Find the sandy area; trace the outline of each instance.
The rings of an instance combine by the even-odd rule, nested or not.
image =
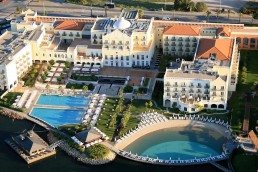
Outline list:
[[[198,127],[204,127],[209,128],[213,130],[218,132],[226,137],[229,137],[229,134],[224,132],[227,130],[225,127],[217,124],[211,123],[205,123],[200,121],[190,120],[167,120],[169,121],[149,125],[141,129],[127,138],[115,144],[114,148],[117,149],[122,149],[124,148],[139,138],[147,134],[158,130],[175,127],[188,127],[188,128],[200,126]]]

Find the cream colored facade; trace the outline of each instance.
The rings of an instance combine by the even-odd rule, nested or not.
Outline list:
[[[232,54],[229,61],[225,60],[211,59],[212,57],[208,59],[197,59],[195,54],[194,61],[182,61],[180,67],[177,69],[167,69],[164,78],[164,86],[163,105],[166,107],[178,107],[182,111],[190,113],[195,113],[199,111],[204,108],[208,109],[212,109],[225,110],[227,106],[228,96],[229,92],[236,91],[237,78],[234,76],[238,76],[238,69],[240,57],[235,38],[234,43],[232,47]],[[223,38],[226,39],[231,39],[229,38]]]
[[[0,48],[0,89],[2,90],[6,90],[10,91],[14,89],[17,85],[19,80],[24,73],[26,73],[29,68],[32,64],[32,57],[31,48],[30,44],[24,44],[24,42],[19,40],[22,39],[24,35],[18,35],[15,33],[9,32],[5,32],[4,34],[0,36],[1,47]]]

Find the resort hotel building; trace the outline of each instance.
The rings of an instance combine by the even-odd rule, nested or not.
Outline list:
[[[258,49],[258,29],[254,27],[246,27],[242,24],[204,23],[169,21],[165,21],[150,19],[139,19],[137,11],[122,12],[119,17],[107,18],[81,18],[75,17],[41,16],[37,15],[37,12],[29,10],[23,12],[23,16],[11,21],[11,31],[7,31],[0,36],[0,85],[0,89],[10,91],[16,86],[21,76],[26,72],[33,62],[46,62],[50,60],[61,61],[67,61],[77,64],[85,64],[91,67],[98,66],[102,68],[106,66],[121,67],[146,66],[151,66],[155,49],[162,49],[165,58],[168,55],[175,55],[181,57],[171,64],[167,69],[164,78],[164,91],[163,100],[164,106],[169,107],[177,106],[181,110],[189,112],[195,112],[202,107],[207,108],[226,109],[228,99],[232,91],[235,91],[236,87],[238,71],[239,55],[238,49],[247,49],[254,50]],[[194,60],[189,61],[183,60],[186,56],[190,57]]]

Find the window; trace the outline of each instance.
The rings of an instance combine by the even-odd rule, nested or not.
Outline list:
[[[144,55],[143,56],[142,54],[141,59],[144,60]]]
[[[121,56],[121,60],[123,60],[123,56]]]
[[[116,60],[118,60],[118,55],[116,55]]]
[[[126,56],[126,60],[129,61],[129,56]]]
[[[108,57],[109,56],[105,55],[105,59],[108,59]]]
[[[105,64],[108,64],[108,61],[105,61]]]
[[[113,60],[113,55],[111,55],[110,59]]]
[[[139,60],[139,55],[137,55],[137,60]]]
[[[129,62],[126,62],[126,65],[129,66]]]

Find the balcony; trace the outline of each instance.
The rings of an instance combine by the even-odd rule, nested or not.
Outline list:
[[[181,87],[186,87],[186,84],[182,84]]]
[[[204,88],[209,89],[211,87],[209,85],[205,85]]]
[[[205,91],[204,94],[209,94],[209,92],[207,91]]]
[[[94,34],[93,39],[97,39],[97,36],[95,35]]]
[[[173,87],[178,87],[178,84],[174,84]]]
[[[186,90],[182,90],[181,93],[186,93]]]
[[[167,42],[163,45],[168,46],[169,46],[169,44]]]
[[[71,33],[68,35],[71,37],[73,37],[73,34]]]
[[[166,89],[165,92],[170,92],[170,89]]]
[[[186,44],[185,47],[190,47],[190,44]]]
[[[63,36],[67,36],[67,35],[64,31],[62,35]]]
[[[202,86],[200,85],[195,86],[198,88],[202,88]]]
[[[170,40],[172,41],[176,41],[176,39],[174,37]]]
[[[178,92],[178,90],[176,89],[174,89],[173,92]]]
[[[191,89],[190,88],[189,93],[194,93],[194,91],[195,90]]]
[[[181,43],[179,43],[178,46],[183,46],[183,44]]]
[[[79,37],[80,37],[80,34],[78,33],[74,36]]]
[[[59,38],[60,34],[58,31],[56,34],[55,32],[55,36],[58,36]]]
[[[165,86],[170,86],[170,83],[166,83]]]
[[[188,38],[186,38],[185,41],[189,42],[191,40]]]
[[[191,41],[193,42],[197,42],[197,39],[196,38]]]
[[[183,49],[181,48],[179,49],[177,50],[179,51],[183,51]]]
[[[197,90],[196,93],[202,93],[202,91],[201,90]]]
[[[191,88],[193,88],[195,86],[192,84],[188,86]]]
[[[176,44],[174,43],[172,43],[171,46],[176,46]]]

